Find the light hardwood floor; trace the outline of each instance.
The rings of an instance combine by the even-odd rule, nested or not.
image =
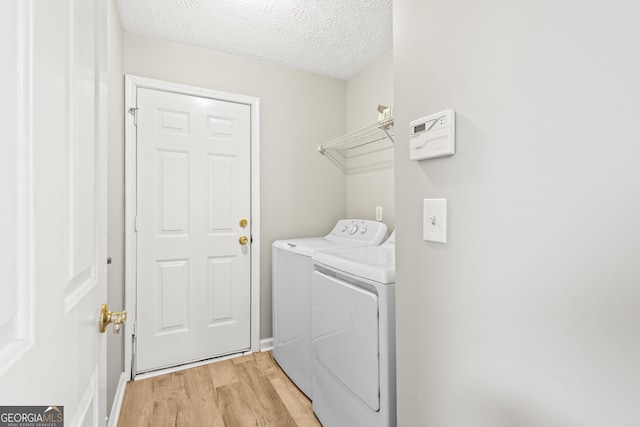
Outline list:
[[[259,426],[281,427],[296,426],[321,426],[311,409],[311,403],[283,372],[273,359],[271,351],[253,354],[147,379],[129,382],[126,388],[118,426],[123,427],[136,426],[195,426],[209,427],[226,426],[230,427]]]

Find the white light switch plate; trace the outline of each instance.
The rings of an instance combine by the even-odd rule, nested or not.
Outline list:
[[[428,241],[446,243],[447,233],[447,199],[424,199],[423,204],[423,240]]]

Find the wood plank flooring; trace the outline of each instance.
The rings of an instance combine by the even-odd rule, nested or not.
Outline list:
[[[314,414],[309,400],[289,379],[275,362],[271,352],[256,353],[156,377],[127,383],[118,425],[124,427],[152,426],[156,427],[171,426],[234,427],[257,426],[280,427],[302,427],[321,426]]]

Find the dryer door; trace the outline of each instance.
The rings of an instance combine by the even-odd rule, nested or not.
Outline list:
[[[378,411],[380,407],[379,398],[379,346],[378,295],[339,279],[315,270],[312,282],[312,340],[314,359],[314,388],[316,384],[316,375],[318,386],[346,388],[354,395],[374,411]],[[343,390],[322,390],[322,395],[331,395],[342,394]]]

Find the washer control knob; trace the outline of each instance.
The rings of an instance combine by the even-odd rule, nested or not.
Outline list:
[[[343,232],[345,232],[346,231],[348,227],[346,225],[342,227],[341,230]]]
[[[355,225],[355,224],[351,226],[349,230],[349,234],[354,234],[356,233],[358,229],[358,225]]]
[[[361,234],[365,234],[367,232],[367,228],[365,227],[364,226],[361,230]]]

